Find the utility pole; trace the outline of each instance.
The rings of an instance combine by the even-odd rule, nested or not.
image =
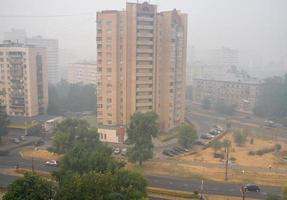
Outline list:
[[[242,186],[240,190],[242,194],[242,200],[245,200],[245,190],[243,186]]]
[[[201,183],[201,188],[200,199],[203,200],[204,199],[203,196],[203,183],[204,185],[203,179]]]
[[[228,169],[229,155],[229,148],[227,144],[225,151],[226,151],[226,156],[225,171],[225,179],[227,182],[228,178]]]
[[[32,169],[32,172],[34,172],[34,157],[32,157],[32,167],[31,165]]]

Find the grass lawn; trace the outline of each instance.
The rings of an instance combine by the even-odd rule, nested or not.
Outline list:
[[[43,149],[36,150],[33,148],[26,148],[21,151],[22,156],[27,159],[29,159],[33,157],[35,159],[44,160],[42,161],[49,160],[59,160],[61,156],[61,155],[49,152],[46,150],[41,150]]]

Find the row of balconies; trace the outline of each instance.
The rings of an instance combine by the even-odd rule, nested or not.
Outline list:
[[[137,21],[143,21],[150,22],[154,21],[154,18],[153,17],[149,17],[145,16],[147,17],[142,16],[138,16],[137,19]]]

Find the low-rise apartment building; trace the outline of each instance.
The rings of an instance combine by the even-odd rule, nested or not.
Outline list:
[[[234,105],[239,112],[251,113],[252,112],[256,102],[256,100],[260,91],[260,86],[261,82],[257,79],[246,76],[241,76],[243,75],[238,76],[230,74],[227,74],[223,76],[217,76],[216,78],[198,77],[193,79],[192,94],[194,103],[201,104],[205,99],[209,99],[212,105],[221,100],[229,104]]]
[[[2,98],[5,105],[7,114],[10,116],[26,116],[28,117],[35,116],[46,113],[48,102],[48,86],[46,52],[44,48],[40,48],[29,45],[14,43],[7,41],[0,45],[0,73],[1,81],[0,86],[3,92]]]
[[[81,63],[74,63],[69,66],[68,71],[68,76],[67,81],[70,83],[81,83],[86,85],[91,84],[96,86],[97,84],[97,65],[94,63],[83,62]]]

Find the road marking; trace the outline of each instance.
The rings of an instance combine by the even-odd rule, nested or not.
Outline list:
[[[174,183],[170,181],[169,180],[169,184],[172,185]]]

